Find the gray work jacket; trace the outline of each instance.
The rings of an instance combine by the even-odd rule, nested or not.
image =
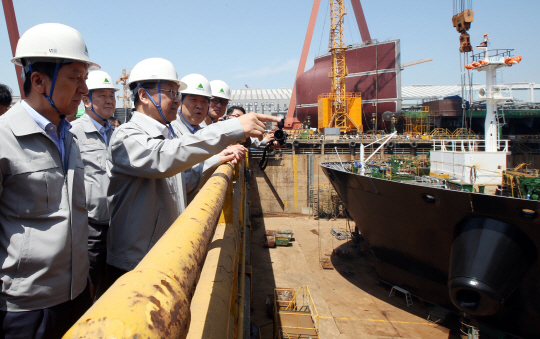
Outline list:
[[[85,181],[86,201],[89,219],[92,223],[108,225],[110,217],[108,209],[107,192],[109,181],[106,170],[107,146],[102,136],[96,128],[89,115],[85,114],[82,117],[74,121],[70,130],[77,137],[85,172]],[[107,134],[109,141],[113,131],[109,130]]]
[[[221,162],[221,158],[219,154],[216,154],[203,162],[199,163],[183,172],[182,172],[184,180],[186,194],[187,198],[187,204],[189,204],[194,198],[198,192],[210,177]],[[191,135],[191,132],[182,120],[179,117],[171,123],[177,135]],[[229,145],[224,145],[223,149],[227,147]]]
[[[66,171],[64,171],[59,151],[56,145],[31,117],[20,103],[18,103],[0,118],[0,261],[1,265],[0,276],[2,287],[0,298],[0,310],[17,312],[51,307],[75,298],[83,291],[87,283],[89,263],[87,249],[87,215],[84,185],[84,170],[77,143],[72,133],[68,132],[65,144],[66,158]]]
[[[107,161],[107,170],[110,180],[108,192],[111,219],[107,242],[108,249],[107,260],[109,264],[124,270],[132,270],[160,238],[181,213],[184,207],[183,194],[178,174],[205,160],[224,149],[227,145],[245,139],[243,130],[239,122],[232,121],[220,128],[206,128],[203,133],[195,135],[187,135],[169,140],[165,139],[162,133],[153,125],[148,123],[141,113],[135,112],[131,120],[114,131],[109,145]]]

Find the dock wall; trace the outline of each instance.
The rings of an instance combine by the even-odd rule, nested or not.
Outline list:
[[[322,162],[340,161],[336,155],[306,154],[282,154],[269,159],[267,169],[263,171],[259,169],[259,162],[260,158],[250,158],[249,162],[252,175],[250,183],[251,187],[250,196],[253,214],[270,213],[282,213],[305,214],[309,214],[308,203],[309,189],[312,187],[319,187],[322,185],[329,187],[330,183],[318,165]],[[352,159],[350,154],[340,154],[341,161],[349,161]]]

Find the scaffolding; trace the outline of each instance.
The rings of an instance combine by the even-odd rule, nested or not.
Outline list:
[[[420,135],[426,135],[430,134],[431,127],[429,108],[429,106],[424,106],[417,112],[411,112],[405,116],[405,133],[411,136]]]
[[[322,184],[317,187],[310,186],[309,190],[308,203],[311,209],[313,218],[316,220],[320,218],[330,219],[340,217],[346,217],[345,207],[344,204],[335,190],[330,184]]]

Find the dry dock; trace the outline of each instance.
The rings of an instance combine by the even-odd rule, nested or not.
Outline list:
[[[427,321],[428,305],[414,298],[414,305],[407,307],[405,297],[398,292],[395,297],[389,297],[390,287],[378,281],[375,274],[374,257],[368,250],[362,253],[349,241],[336,239],[330,232],[332,228],[346,230],[346,219],[338,219],[334,221],[316,220],[301,215],[267,216],[252,219],[251,256],[253,276],[253,299],[251,321],[259,326],[273,322],[267,313],[265,302],[276,287],[297,289],[303,285],[308,285],[320,317],[320,338],[326,339],[337,338],[460,338],[457,329],[451,330],[447,328]],[[266,248],[262,247],[261,242],[265,230],[276,230],[279,229],[294,229],[294,241],[286,247]],[[331,270],[322,269],[319,263],[319,257],[330,259],[335,269]],[[332,251],[338,247],[339,255]]]

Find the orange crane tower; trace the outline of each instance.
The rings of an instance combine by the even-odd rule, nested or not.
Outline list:
[[[285,129],[295,129],[301,127],[301,123],[297,118],[295,113],[296,107],[296,80],[304,71],[313,33],[314,28],[321,0],[314,0],[309,22],[297,72],[288,110],[285,123]],[[351,2],[355,17],[363,42],[371,41],[371,37],[367,25],[360,0],[351,0]],[[345,10],[343,0],[336,2],[329,0],[332,4],[333,13],[332,18],[339,19],[340,29],[343,29],[343,15],[345,15]],[[361,100],[357,100],[356,110],[359,111],[360,119],[358,123],[361,128]],[[344,53],[345,49],[343,49],[343,65],[345,65],[344,60]],[[328,123],[328,118],[324,120]],[[341,16],[340,13],[339,8],[341,8]],[[337,12],[337,16],[333,15]]]
[[[344,4],[344,0],[331,0],[331,19],[329,45],[329,51],[331,54],[331,72],[328,74],[331,79],[331,92],[327,94],[320,94],[318,100],[319,111],[318,118],[318,125],[319,129],[327,128],[339,128],[341,132],[348,132],[352,130],[361,131],[361,99],[359,93],[347,93],[346,88],[345,79],[348,74],[345,58],[345,52],[348,47],[345,43],[344,24],[344,17],[347,13]]]
[[[331,79],[331,89],[330,98],[333,102],[332,107],[332,116],[327,127],[334,127],[348,131],[350,128],[348,121],[351,122],[355,129],[359,129],[357,125],[348,115],[349,101],[349,97],[346,93],[346,89],[345,78],[348,74],[345,58],[345,51],[348,47],[345,45],[344,22],[344,17],[347,13],[344,4],[344,0],[332,0],[331,7],[331,28],[329,42],[329,50],[332,56],[332,67],[329,76]]]
[[[129,87],[127,83],[130,73],[126,73],[127,68],[126,70],[125,67],[122,71],[122,75],[120,76],[119,80],[116,81],[116,85],[117,84],[121,82],[123,86],[123,95],[121,96],[117,96],[118,99],[123,99],[123,108],[130,108],[130,100]]]

